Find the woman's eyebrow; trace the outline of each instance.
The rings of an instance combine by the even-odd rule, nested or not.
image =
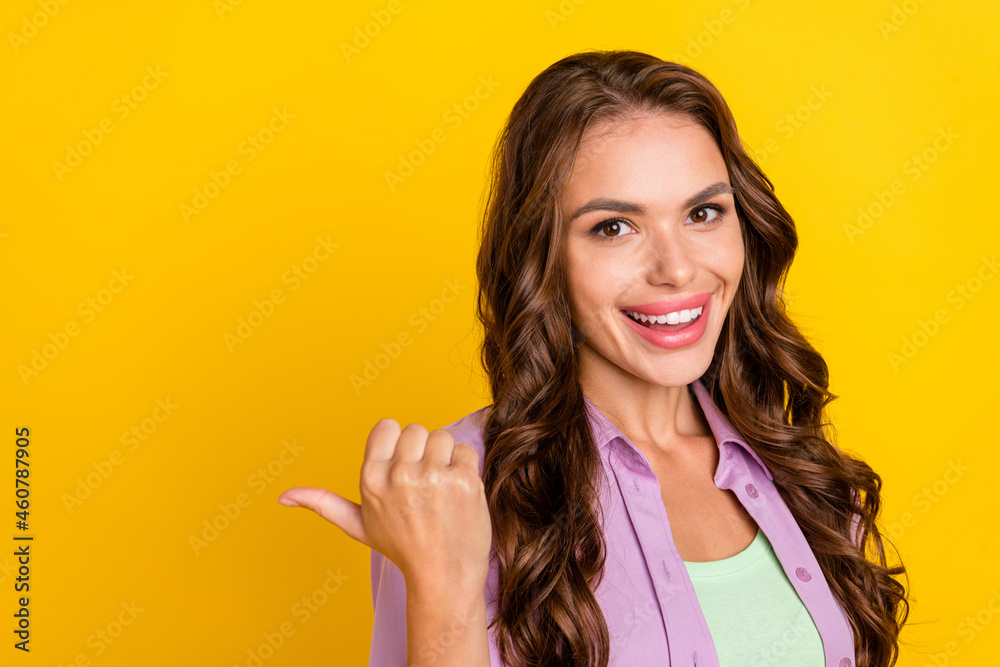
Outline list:
[[[587,213],[599,210],[630,214],[645,215],[646,209],[641,204],[606,198],[596,198],[582,206],[570,217],[570,222]],[[720,181],[705,188],[691,197],[683,204],[683,208],[689,208],[720,194],[734,194],[734,190],[731,185]]]

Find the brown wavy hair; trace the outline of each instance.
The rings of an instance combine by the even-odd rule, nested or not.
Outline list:
[[[727,165],[746,252],[743,273],[710,364],[701,379],[713,399],[772,472],[775,483],[814,552],[831,589],[848,615],[855,639],[857,667],[880,667],[896,664],[898,634],[910,611],[905,588],[892,577],[906,572],[902,564],[890,568],[876,520],[880,511],[881,478],[862,460],[840,450],[825,437],[824,407],[838,396],[828,392],[828,370],[824,359],[786,315],[782,287],[798,243],[794,222],[774,194],[774,187],[741,143],[733,117],[719,90],[698,71],[638,51],[585,51],[560,59],[534,78],[514,106],[494,146],[477,265],[479,288],[476,313],[485,331],[480,356],[494,398],[484,429],[483,479],[493,526],[493,547],[499,573],[497,612],[491,624],[504,663],[511,666],[608,665],[610,646],[608,626],[594,594],[605,564],[605,544],[597,497],[601,463],[590,431],[578,374],[577,333],[571,323],[558,196],[587,127],[606,121],[660,113],[682,114],[700,124],[713,136]]]

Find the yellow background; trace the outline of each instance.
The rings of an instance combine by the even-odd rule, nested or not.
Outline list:
[[[719,87],[799,229],[801,246],[788,283],[792,313],[830,364],[840,446],[864,456],[884,479],[884,519],[910,571],[914,607],[900,665],[984,665],[1000,651],[996,440],[998,284],[987,265],[1000,246],[995,214],[1000,6],[989,2],[683,2],[521,1],[492,4],[400,0],[389,2],[170,2],[10,0],[0,8],[2,207],[0,242],[3,467],[0,579],[4,664],[70,665],[81,655],[95,665],[240,665],[286,622],[295,631],[264,665],[366,665],[372,621],[368,549],[310,512],[281,507],[274,499],[292,485],[326,486],[358,501],[358,471],[368,430],[383,416],[439,428],[486,404],[473,315],[476,235],[489,151],[506,115],[531,78],[564,55],[587,48],[632,48],[695,66]],[[14,428],[31,428],[31,654],[13,650]],[[226,340],[276,289],[283,300],[237,344]],[[436,132],[440,141],[395,188],[385,178]],[[238,170],[195,216],[181,213],[232,161]],[[403,333],[411,336],[361,387],[351,382]],[[199,550],[190,543],[210,522],[226,525],[221,505],[241,512]],[[304,620],[300,601],[325,585],[334,591]],[[52,166],[83,143],[79,164],[68,171]],[[109,645],[98,638],[121,617],[131,621]],[[147,431],[132,451],[121,439],[132,428]],[[274,110],[293,116],[269,136]],[[269,140],[250,160],[248,136]],[[113,127],[86,151],[100,124]],[[285,440],[301,449],[280,459]],[[859,208],[876,214],[859,226]],[[167,416],[156,400],[176,405]]]

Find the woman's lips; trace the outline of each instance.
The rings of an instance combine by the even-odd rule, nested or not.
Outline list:
[[[687,323],[656,325],[645,325],[634,320],[623,311],[619,311],[621,317],[625,319],[629,327],[648,342],[658,347],[669,349],[674,349],[687,346],[700,340],[707,328],[707,322],[712,303],[711,296],[704,304],[702,312],[698,317]]]
[[[625,309],[647,315],[656,315],[688,309],[688,310],[703,306],[712,296],[714,292],[703,292],[679,299],[671,300],[663,300],[655,302],[630,306]]]
[[[646,328],[661,331],[677,331],[688,327],[695,323],[702,315],[700,314],[686,322],[680,322],[676,324],[664,324],[638,321],[637,324]]]

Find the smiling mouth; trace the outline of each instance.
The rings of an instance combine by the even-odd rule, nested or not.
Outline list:
[[[624,315],[638,324],[647,328],[655,330],[672,332],[681,330],[688,327],[699,319],[703,311],[703,307],[699,307],[692,309],[687,309],[656,317],[652,317],[626,310],[621,311]],[[667,320],[662,324],[660,320]],[[642,318],[647,319],[644,322]]]

